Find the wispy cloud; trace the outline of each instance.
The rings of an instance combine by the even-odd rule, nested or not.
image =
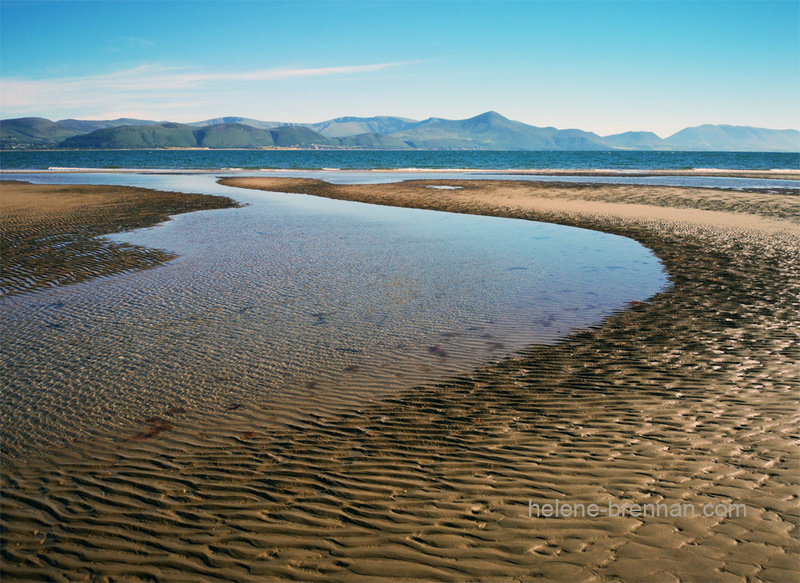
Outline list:
[[[57,102],[59,109],[104,110],[110,108],[129,108],[150,109],[168,107],[172,104],[198,104],[210,92],[231,89],[235,86],[302,78],[351,75],[377,72],[407,63],[395,62],[363,65],[313,68],[276,68],[234,72],[206,71],[160,65],[146,65],[102,75],[52,79],[0,78],[0,105],[3,117],[49,110]]]
[[[118,53],[147,50],[157,46],[157,43],[153,40],[147,38],[132,36],[120,36],[115,39],[113,44],[108,46],[107,50],[111,52]]]
[[[118,39],[128,46],[141,49],[156,46],[157,43],[153,40],[148,38],[132,36],[122,36]]]

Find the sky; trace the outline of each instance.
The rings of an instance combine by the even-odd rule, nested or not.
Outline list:
[[[800,1],[762,1],[510,1],[211,1],[0,1],[0,6],[0,118],[35,116],[51,119],[115,119],[121,117],[189,122],[230,115],[280,122],[315,122],[343,116],[465,119],[490,110],[531,125],[582,129],[603,135],[644,129],[666,137],[686,127],[708,123],[758,126],[776,129],[800,129]]]

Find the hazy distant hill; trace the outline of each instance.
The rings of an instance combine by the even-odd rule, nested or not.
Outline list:
[[[576,129],[570,129],[568,130],[556,130],[552,136],[551,140],[556,147],[552,149],[571,150],[596,150],[611,149],[613,148],[598,135],[594,133]]]
[[[668,143],[653,132],[641,131],[632,131],[603,137],[605,142],[615,147],[619,148],[639,150],[647,150],[670,149]]]
[[[541,150],[553,150],[572,149],[579,150],[610,149],[598,135],[578,130],[558,130],[552,127],[541,128],[510,120],[495,112],[489,112],[464,120],[432,120],[405,131],[398,132],[391,135],[406,141],[411,147],[426,149]]]
[[[420,122],[404,118],[383,116],[367,118],[344,117],[313,124],[302,124],[325,136],[335,138],[354,136],[361,134],[389,134],[400,131],[419,125]]]
[[[669,137],[665,140],[677,149],[684,150],[748,151],[800,151],[800,132],[796,130],[774,130],[744,126],[718,125],[702,125],[697,127],[687,128]]]
[[[740,126],[708,125],[685,129],[665,139],[646,131],[627,132],[604,137],[577,129],[560,130],[553,127],[537,127],[511,120],[495,112],[489,112],[463,120],[431,118],[420,121],[388,116],[364,118],[344,117],[314,124],[291,124],[238,117],[223,117],[187,124],[128,119],[108,120],[63,120],[55,122],[42,118],[20,118],[0,121],[0,147],[4,149],[45,148],[92,148],[125,149],[174,147],[251,148],[273,147],[379,149],[544,150],[664,150],[800,152],[800,132],[796,130],[776,130]]]
[[[376,133],[366,133],[353,136],[342,137],[338,139],[339,143],[342,147],[361,149],[387,149],[391,150],[410,149],[412,147],[394,135],[388,135]]]
[[[250,118],[236,117],[222,117],[186,124],[187,125],[198,127],[211,126],[229,124],[240,124],[260,129],[270,129],[283,126],[291,125],[283,122],[267,121],[262,121]]]

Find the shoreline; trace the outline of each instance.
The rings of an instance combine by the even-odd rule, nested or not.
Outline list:
[[[102,168],[85,168],[53,167],[46,169],[0,169],[0,177],[4,174],[55,174],[86,173],[201,174],[276,172],[305,172],[370,173],[380,174],[413,173],[426,174],[443,172],[450,173],[493,174],[532,176],[640,177],[680,176],[744,178],[787,180],[800,180],[800,169],[737,170],[733,169],[641,169],[503,169],[475,168],[446,168],[347,169],[337,168],[229,168],[207,169],[131,168],[106,169]]]
[[[170,418],[170,429],[150,440],[94,443],[90,459],[78,451],[59,457],[57,467],[41,461],[3,477],[4,576],[87,571],[95,575],[157,576],[170,581],[190,576],[256,580],[266,577],[314,580],[437,580],[543,578],[562,581],[796,580],[800,555],[797,471],[800,465],[797,430],[799,338],[793,326],[799,312],[800,210],[792,196],[677,188],[487,183],[454,180],[344,187],[305,179],[239,179],[224,182],[349,200],[555,222],[632,237],[655,252],[663,262],[674,286],[589,330],[578,332],[552,346],[533,346],[514,356],[457,378],[423,386],[342,414],[322,407],[300,415],[286,406],[231,412],[222,420]],[[604,504],[610,500],[637,504],[733,502],[747,505],[747,517],[680,517],[530,518],[530,500]],[[41,494],[41,476],[57,476],[59,487],[51,494]],[[87,539],[91,546],[78,557],[70,550]],[[456,190],[426,190],[428,184],[462,187]],[[108,507],[107,496],[122,503],[121,509]]]
[[[0,281],[0,298],[76,282],[156,267],[177,257],[168,251],[114,243],[101,237],[105,235],[153,226],[168,220],[173,215],[194,211],[238,207],[238,203],[225,197],[163,192],[139,188],[90,185],[42,185],[0,179],[3,218],[1,234],[3,239],[2,274]]]

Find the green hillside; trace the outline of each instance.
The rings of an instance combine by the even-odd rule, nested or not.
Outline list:
[[[101,129],[79,136],[74,136],[63,141],[60,147],[82,149],[128,149],[184,147],[231,148],[250,149],[275,146],[290,147],[338,146],[338,141],[327,138],[305,127],[293,126],[286,126],[268,130],[236,123],[214,125],[200,128],[182,124],[165,123],[152,126],[125,126]]]
[[[230,124],[220,124],[194,130],[194,135],[198,146],[213,148],[245,148],[252,149],[271,146],[275,145],[273,137],[270,131],[236,123]]]
[[[122,126],[147,125],[159,125],[153,121],[129,119],[103,120],[86,120],[66,119],[55,122],[42,118],[18,118],[0,121],[0,148],[7,149],[52,148],[59,146],[64,140],[74,136],[83,135],[97,130]]]
[[[137,126],[158,125],[160,122],[145,120],[140,120],[128,118],[121,118],[113,120],[87,120],[67,119],[54,122],[57,126],[74,132],[75,135],[89,133],[96,130],[101,129],[123,126]]]
[[[269,130],[272,135],[275,145],[281,147],[301,147],[324,146],[338,146],[338,141],[334,139],[328,138],[306,127],[296,126],[285,126]]]
[[[56,146],[65,139],[80,133],[60,126],[50,120],[44,118],[28,117],[0,121],[0,147],[4,149],[27,148],[51,148]]]
[[[61,143],[61,147],[81,149],[132,149],[174,147],[196,147],[198,144],[192,127],[174,123],[167,123],[154,126],[124,126],[97,130],[90,133],[70,138]]]

